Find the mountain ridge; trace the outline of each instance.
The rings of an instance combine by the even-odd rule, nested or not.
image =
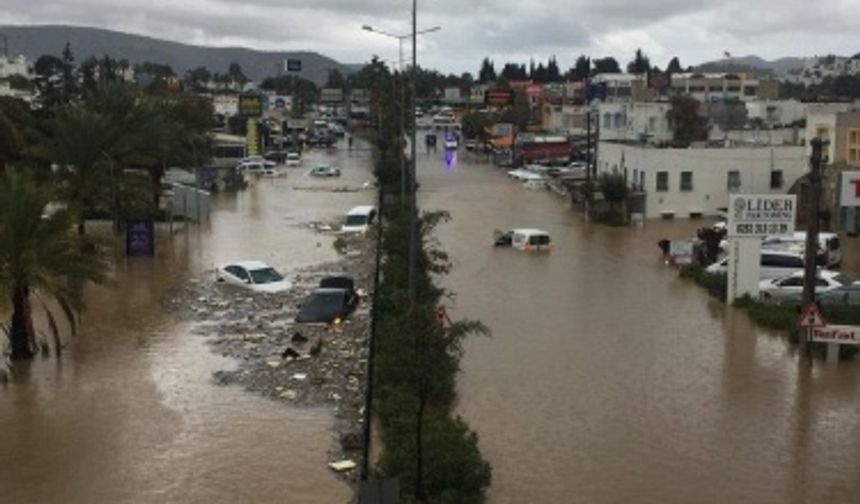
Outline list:
[[[228,47],[200,46],[101,28],[82,26],[48,24],[44,25],[0,25],[0,32],[8,37],[9,55],[24,54],[32,63],[43,54],[60,55],[67,41],[78,63],[92,56],[99,58],[107,55],[115,59],[127,59],[132,65],[147,61],[169,65],[181,76],[187,71],[204,65],[211,72],[226,73],[229,63],[238,62],[248,78],[258,81],[266,77],[286,74],[284,63],[286,59],[301,59],[302,71],[289,73],[312,81],[319,86],[324,85],[330,69],[335,69],[345,74],[351,73],[356,65],[341,63],[327,56],[311,51],[265,51],[236,46]]]

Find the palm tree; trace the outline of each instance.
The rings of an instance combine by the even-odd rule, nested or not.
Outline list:
[[[12,360],[33,358],[36,350],[36,335],[33,324],[32,300],[36,299],[45,311],[57,354],[61,351],[60,338],[56,318],[48,306],[49,297],[56,301],[69,323],[74,334],[76,323],[75,315],[83,308],[79,295],[69,287],[68,277],[99,282],[105,279],[106,262],[100,254],[93,252],[83,252],[73,231],[74,220],[69,212],[62,210],[52,213],[46,211],[53,198],[52,191],[25,176],[10,173],[0,177],[0,290],[12,305],[11,325],[7,328]]]

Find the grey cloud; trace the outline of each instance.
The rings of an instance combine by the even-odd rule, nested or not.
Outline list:
[[[683,61],[692,63],[737,46],[752,54],[766,47],[765,57],[833,52],[855,53],[860,46],[855,26],[860,25],[860,12],[851,0],[834,0],[825,8],[800,0],[725,0],[714,4],[684,0],[537,0],[422,0],[419,4],[419,27],[441,25],[443,30],[421,41],[422,60],[447,72],[475,71],[485,54],[500,62],[532,56],[542,60],[555,53],[563,66],[570,65],[578,54],[589,49],[593,56],[602,56],[622,46],[600,47],[607,36],[622,37],[635,30],[647,33],[668,53],[679,55]],[[408,33],[411,2],[407,0],[189,0],[66,0],[59,2],[4,0],[0,21],[18,23],[69,23],[129,31],[178,41],[214,45],[243,45],[263,49],[315,50],[343,61],[367,60],[374,52],[393,59],[398,44],[361,32],[360,26],[367,23],[394,33]],[[696,38],[680,40],[677,31],[697,34]],[[625,60],[630,55],[610,54]]]

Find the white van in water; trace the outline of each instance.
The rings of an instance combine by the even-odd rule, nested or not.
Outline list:
[[[513,229],[506,232],[496,231],[494,238],[494,244],[497,246],[510,246],[517,249],[525,251],[549,251],[553,247],[548,232],[537,229],[527,229]]]
[[[360,206],[352,208],[346,215],[344,223],[341,228],[341,232],[354,232],[365,233],[374,222],[377,213],[375,207],[367,205],[368,206]]]
[[[817,261],[818,265],[830,268],[838,267],[841,263],[842,258],[839,237],[834,233],[820,232],[818,236],[818,240]],[[806,231],[799,231],[789,235],[777,235],[765,237],[762,243],[765,249],[787,250],[802,254],[805,249],[806,237]]]

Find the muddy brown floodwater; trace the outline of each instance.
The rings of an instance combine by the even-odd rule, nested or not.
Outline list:
[[[87,309],[80,332],[60,361],[39,358],[0,393],[0,502],[7,503],[322,503],[348,502],[353,493],[327,468],[328,454],[337,441],[331,407],[292,407],[234,386],[218,386],[212,378],[215,371],[236,369],[238,362],[216,355],[189,323],[182,323],[165,309],[164,300],[192,279],[206,277],[217,263],[238,259],[259,258],[286,272],[339,259],[330,237],[310,231],[305,222],[335,220],[354,205],[374,202],[374,191],[338,193],[292,189],[297,186],[359,186],[371,178],[368,152],[357,150],[350,156],[344,147],[335,153],[308,152],[303,169],[290,169],[286,179],[261,179],[257,185],[236,195],[220,195],[215,199],[210,224],[159,237],[155,259],[120,259],[113,284],[86,290]],[[341,179],[317,180],[304,175],[315,161],[326,161],[343,169]]]
[[[524,190],[478,156],[464,151],[447,167],[441,152],[427,156],[421,147],[419,175],[423,208],[449,210],[454,219],[437,232],[455,267],[444,283],[457,294],[453,314],[482,320],[494,332],[491,338],[476,337],[466,342],[458,410],[479,434],[481,447],[494,469],[489,501],[494,504],[521,503],[856,503],[860,497],[860,361],[807,369],[784,338],[753,326],[744,313],[724,306],[659,262],[657,240],[689,237],[702,222],[648,222],[644,229],[611,228],[587,223],[550,192]],[[555,249],[547,255],[525,254],[489,245],[493,228],[538,226],[551,232]]]

